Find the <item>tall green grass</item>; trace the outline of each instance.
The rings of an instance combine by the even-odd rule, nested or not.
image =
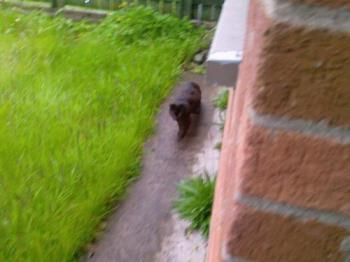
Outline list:
[[[155,113],[181,72],[182,65],[197,49],[203,32],[192,27],[189,22],[156,13],[148,9],[138,7],[120,11],[98,25],[83,23],[74,23],[59,17],[54,19],[38,13],[20,15],[9,9],[0,10],[0,261],[72,261],[81,247],[92,238],[98,224],[108,211],[109,203],[121,197],[129,181],[138,174],[143,142],[153,129]]]

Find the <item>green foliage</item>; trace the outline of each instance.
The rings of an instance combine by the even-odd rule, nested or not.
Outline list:
[[[182,64],[194,54],[201,38],[201,32],[192,27],[189,22],[173,19],[139,7],[119,12],[121,19],[116,13],[101,24],[76,23],[60,17],[53,19],[38,13],[21,15],[9,9],[0,9],[0,205],[0,261],[72,261],[79,249],[92,238],[99,223],[109,210],[108,204],[122,196],[128,183],[138,174],[143,143],[153,129],[155,115],[160,104],[168,94],[182,70]],[[147,27],[147,19],[152,20]]]
[[[216,108],[221,109],[219,110],[223,111],[227,109],[228,101],[228,91],[226,88],[225,90],[221,90],[217,96],[214,100],[214,104]]]
[[[108,40],[113,40],[119,43],[120,41],[128,43],[136,42],[141,43],[146,42],[155,38],[165,38],[164,40],[176,39],[178,41],[193,41],[193,37],[204,36],[204,30],[200,29],[196,31],[193,30],[193,26],[188,20],[179,21],[176,17],[169,15],[160,15],[151,8],[139,6],[134,6],[134,7],[122,9],[105,19],[95,31],[96,35],[105,35]]]
[[[205,74],[205,70],[206,70],[205,66],[201,65],[194,65],[191,71],[194,73],[202,75]]]
[[[201,177],[196,177],[181,181],[178,186],[178,190],[180,195],[178,199],[174,202],[174,206],[175,210],[179,213],[181,217],[190,221],[191,222],[190,229],[193,230],[198,230],[204,235],[202,236],[208,237],[210,221],[211,214],[214,195],[215,183],[215,179],[212,179],[207,176],[205,178]]]
[[[222,146],[222,142],[217,142],[214,147],[214,149],[219,150],[221,150]]]

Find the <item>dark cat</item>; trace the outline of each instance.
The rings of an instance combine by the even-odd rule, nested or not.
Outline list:
[[[169,112],[172,118],[177,122],[179,127],[178,136],[179,139],[183,138],[186,134],[188,130],[191,123],[191,114],[199,114],[201,106],[201,91],[199,85],[193,82],[189,82],[184,85],[180,95],[176,98],[174,102],[170,104],[169,108]]]

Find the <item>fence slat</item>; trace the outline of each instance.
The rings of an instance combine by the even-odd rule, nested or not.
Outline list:
[[[203,12],[203,4],[201,3],[197,5],[197,14],[196,19],[198,24],[201,24],[202,20]]]
[[[164,11],[164,0],[159,0],[158,5],[158,11],[161,13],[165,12]]]
[[[185,0],[184,7],[184,16],[186,16],[190,18],[192,18],[192,9],[193,3],[192,5],[193,1],[191,0]]]
[[[52,8],[57,8],[58,6],[58,1],[56,0],[52,0],[51,4]]]
[[[171,3],[171,10],[172,14],[177,15],[177,0],[173,0]]]
[[[170,13],[177,16],[181,18],[186,17],[190,19],[197,19],[198,22],[201,22],[205,20],[214,21],[218,18],[218,14],[224,1],[225,0],[50,0],[52,8],[58,8],[62,7],[66,4],[77,5],[79,6],[90,7],[113,10],[118,9],[120,4],[125,2],[127,6],[140,4],[145,5],[152,8],[157,10],[162,13]]]
[[[215,4],[212,4],[210,8],[210,20],[213,21],[215,20],[216,11],[216,7]]]
[[[180,8],[179,17],[184,17],[185,13],[185,0],[180,0]]]

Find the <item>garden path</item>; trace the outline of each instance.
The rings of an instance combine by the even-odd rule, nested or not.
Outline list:
[[[142,165],[142,175],[130,186],[125,200],[121,202],[116,211],[107,221],[106,228],[101,238],[97,240],[96,244],[92,245],[84,261],[91,262],[185,262],[189,261],[200,262],[205,255],[205,241],[198,235],[186,236],[180,232],[186,225],[185,221],[179,222],[172,210],[172,202],[177,196],[176,186],[181,179],[192,176],[193,172],[200,171],[198,164],[198,158],[203,150],[210,151],[210,161],[205,160],[201,162],[212,162],[218,159],[218,153],[213,155],[214,140],[221,136],[218,131],[213,130],[215,120],[213,100],[217,93],[217,88],[205,86],[205,76],[187,72],[183,76],[182,81],[194,81],[201,85],[202,93],[202,113],[188,135],[180,143],[176,139],[177,125],[170,117],[168,113],[168,106],[172,98],[178,94],[181,81],[172,94],[161,107],[157,120],[157,126],[155,134],[145,143]],[[180,256],[169,253],[169,249],[165,245],[172,245],[171,250],[177,250]],[[207,139],[212,140],[209,144]]]

